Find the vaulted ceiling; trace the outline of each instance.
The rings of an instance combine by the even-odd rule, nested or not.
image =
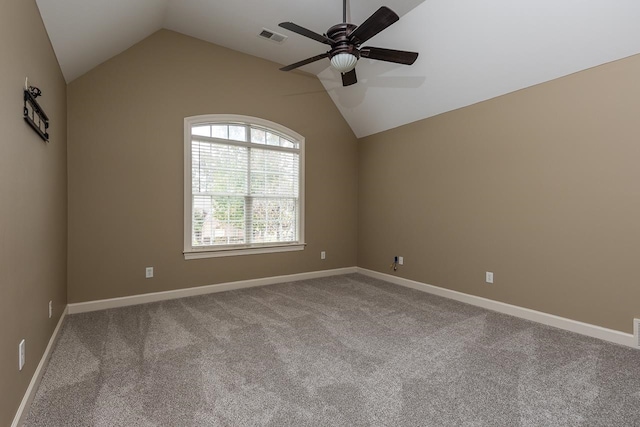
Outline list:
[[[339,73],[330,67],[327,59],[300,68],[318,76],[329,94],[357,136],[365,136],[521,89],[605,63],[640,53],[640,1],[633,0],[348,0],[348,21],[359,24],[384,4],[401,16],[399,21],[371,39],[367,45],[420,52],[420,56],[412,67],[362,58],[357,65],[358,84],[342,88]],[[282,64],[289,64],[325,52],[326,46],[278,27],[279,22],[290,21],[320,33],[342,20],[342,0],[134,0],[36,0],[65,78],[69,82],[160,29],[165,28]],[[257,36],[264,28],[289,37],[280,44]]]

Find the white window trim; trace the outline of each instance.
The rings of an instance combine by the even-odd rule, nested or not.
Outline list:
[[[305,200],[305,138],[296,132],[277,123],[263,119],[244,115],[212,114],[187,117],[184,120],[184,253],[185,260],[232,256],[296,251],[303,250],[306,245],[304,236]],[[202,124],[228,123],[232,122],[254,125],[271,129],[294,139],[299,143],[299,157],[300,161],[299,168],[300,183],[299,190],[299,240],[295,243],[258,245],[239,248],[228,247],[216,248],[209,247],[203,248],[193,248],[191,243],[192,195],[192,161],[191,156],[192,140],[191,129],[193,125]]]

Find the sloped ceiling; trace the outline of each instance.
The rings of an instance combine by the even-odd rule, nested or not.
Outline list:
[[[416,51],[421,54],[414,65],[406,66],[365,59],[360,60],[357,69],[359,83],[342,88],[339,75],[324,59],[301,69],[316,74],[357,136],[365,136],[468,105],[625,57],[640,53],[640,2],[635,0],[352,0],[348,3],[348,21],[359,24],[382,5],[388,6],[401,16],[401,20],[370,40],[366,45]],[[278,27],[278,22],[291,21],[320,33],[342,20],[342,4],[340,0],[241,0],[235,1],[193,0],[36,0],[65,78],[69,82],[160,29],[166,28],[282,64],[289,64],[326,51],[326,46]],[[257,37],[263,27],[290,37],[281,44]]]

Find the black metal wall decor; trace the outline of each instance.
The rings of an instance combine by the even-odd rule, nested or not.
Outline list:
[[[42,91],[38,88],[33,86],[27,86],[27,82],[25,82],[24,95],[24,106],[23,111],[24,119],[38,134],[45,142],[49,142],[49,135],[47,131],[49,124],[49,119],[36,100],[36,98],[42,95]]]

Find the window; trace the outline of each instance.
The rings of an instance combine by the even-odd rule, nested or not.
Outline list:
[[[185,259],[299,250],[304,249],[304,137],[278,124],[253,117],[220,115],[209,115],[185,118]]]

